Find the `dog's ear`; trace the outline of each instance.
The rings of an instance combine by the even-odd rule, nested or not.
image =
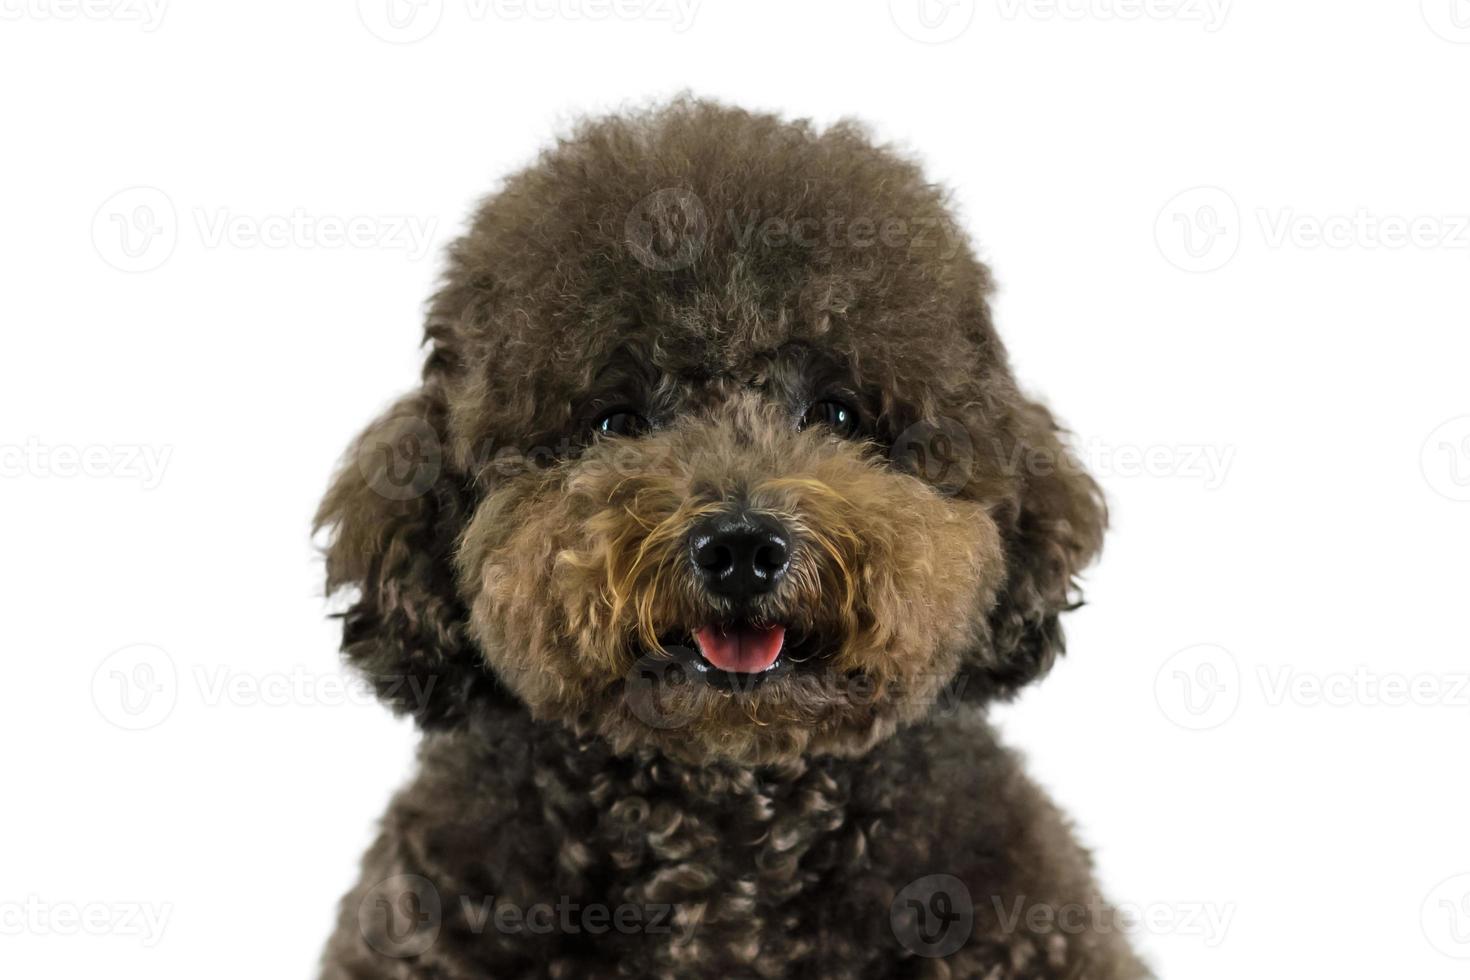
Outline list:
[[[442,401],[426,391],[401,399],[365,430],[348,450],[316,515],[314,530],[330,529],[326,547],[327,593],[353,587],[357,593],[344,613],[342,649],[345,659],[373,684],[380,697],[398,713],[411,714],[426,728],[446,727],[464,719],[474,705],[505,697],[466,637],[466,610],[455,589],[452,554],[470,508],[463,482],[450,473],[444,447]]]
[[[1108,517],[1101,489],[1070,450],[1051,413],[1040,403],[1022,399],[1017,415],[1019,440],[1006,461],[1016,472],[1018,493],[997,518],[1003,532],[1008,576],[988,617],[990,649],[984,652],[980,678],[983,697],[1007,697],[1048,670],[1066,646],[1059,615],[1082,604],[1075,576],[1099,554]]]

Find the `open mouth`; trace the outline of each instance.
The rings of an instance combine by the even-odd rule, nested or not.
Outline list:
[[[743,622],[709,623],[696,629],[690,634],[672,634],[661,639],[662,646],[696,676],[717,687],[730,690],[746,690],[764,681],[785,675],[820,652],[814,637],[798,633],[780,624],[760,624]]]
[[[693,633],[700,655],[715,669],[730,673],[759,674],[771,669],[781,655],[785,642],[785,627],[780,625],[760,626],[740,624],[729,627],[711,624],[701,627]]]

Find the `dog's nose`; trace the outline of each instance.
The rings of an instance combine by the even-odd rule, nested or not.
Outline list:
[[[690,533],[690,558],[698,576],[710,592],[732,599],[741,599],[767,592],[774,588],[787,571],[790,555],[790,538],[780,522],[770,516],[748,513],[715,515],[697,523]]]

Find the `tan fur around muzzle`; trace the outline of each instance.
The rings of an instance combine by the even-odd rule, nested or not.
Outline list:
[[[622,682],[641,653],[661,651],[660,637],[686,634],[733,611],[702,590],[688,559],[687,533],[696,519],[738,507],[776,517],[792,537],[791,566],[779,586],[749,610],[753,617],[817,637],[827,652],[818,668],[838,679],[860,676],[871,687],[860,706],[786,679],[734,696],[692,689],[691,732],[731,745],[731,729],[748,725],[871,726],[877,717],[908,720],[952,677],[1003,574],[998,531],[982,507],[946,497],[912,477],[891,470],[867,448],[822,431],[796,432],[790,420],[746,392],[707,415],[637,440],[606,440],[544,474],[522,474],[490,494],[463,537],[459,563],[464,590],[471,600],[474,626],[492,664],[539,716],[576,720],[616,735],[607,715],[633,722],[616,706]],[[806,740],[788,732],[766,732],[783,744]]]

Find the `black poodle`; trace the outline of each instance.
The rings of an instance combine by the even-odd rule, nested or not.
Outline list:
[[[937,190],[913,164],[848,123],[825,129],[684,98],[658,109],[586,122],[487,199],[458,243],[428,316],[423,384],[366,429],[322,503],[329,587],[357,590],[344,619],[344,656],[425,730],[418,773],[391,804],[325,954],[325,977],[1119,978],[1144,976],[1065,821],[992,734],[984,708],[1045,672],[1063,648],[1059,616],[1078,602],[1072,578],[1098,551],[1107,517],[1096,484],[1075,464],[1046,408],[1019,393],[986,306],[991,284]]]

